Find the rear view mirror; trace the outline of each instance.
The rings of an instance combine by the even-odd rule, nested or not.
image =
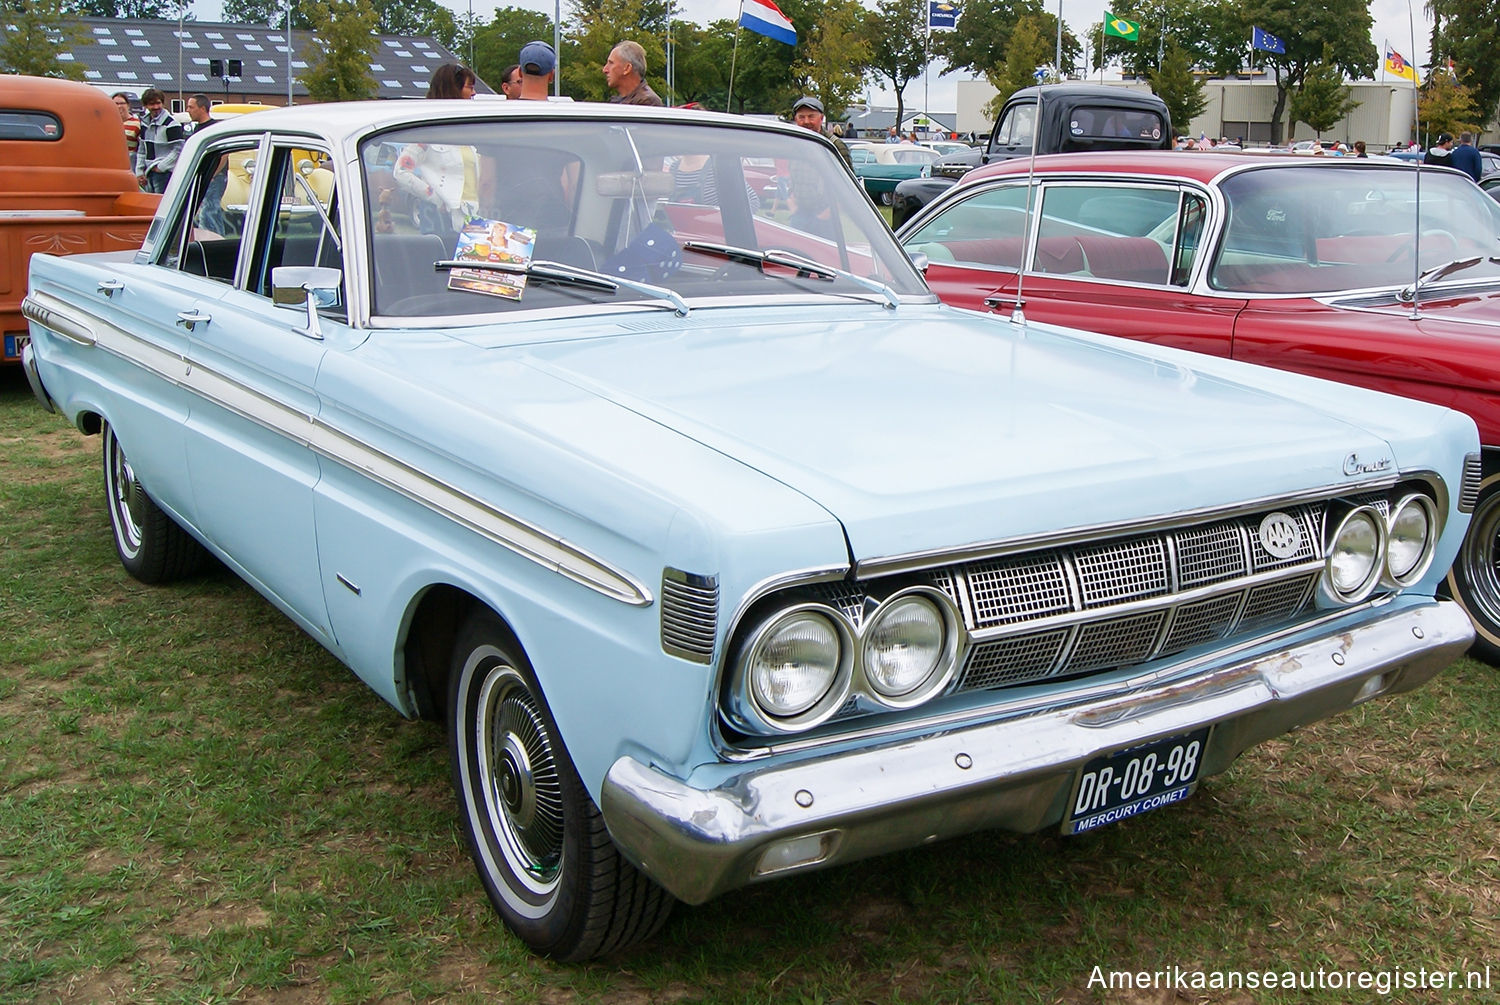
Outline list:
[[[317,312],[321,309],[340,306],[342,273],[339,269],[311,266],[284,266],[272,269],[272,301],[276,306],[294,310],[306,309],[306,326],[295,330],[312,338],[322,339]]]

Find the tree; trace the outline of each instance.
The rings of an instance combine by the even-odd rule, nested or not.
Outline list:
[[[1497,105],[1500,101],[1500,18],[1497,13],[1495,0],[1430,0],[1426,7],[1434,16],[1432,52],[1453,60],[1460,81],[1469,91],[1475,107],[1474,120],[1487,127],[1496,120]]]
[[[1370,39],[1372,20],[1365,0],[1329,0],[1316,4],[1291,6],[1284,0],[1245,0],[1244,16],[1248,22],[1282,39],[1286,50],[1284,54],[1260,52],[1265,68],[1273,74],[1277,90],[1271,122],[1272,143],[1281,141],[1281,124],[1290,94],[1302,87],[1307,71],[1318,63],[1329,63],[1347,78],[1373,77],[1378,55]]]
[[[225,0],[222,10],[222,17],[228,22],[284,27],[286,16],[286,0]],[[297,30],[307,30],[311,27],[306,11],[300,3],[292,2],[292,27]]]
[[[1179,131],[1186,133],[1192,120],[1202,113],[1208,102],[1203,92],[1203,84],[1193,72],[1188,52],[1174,42],[1167,50],[1160,65],[1147,74],[1151,89],[1167,106],[1173,123]]]
[[[1048,55],[1055,55],[1055,43],[1040,31],[1041,18],[1037,16],[1025,16],[1016,23],[1010,37],[1005,61],[986,77],[998,93],[985,111],[993,118],[998,115],[1006,100],[1017,90],[1036,83],[1035,72],[1038,66],[1047,61]]]
[[[1418,104],[1418,116],[1425,130],[1430,134],[1445,132],[1456,135],[1462,132],[1479,132],[1479,127],[1475,123],[1480,117],[1470,89],[1454,80],[1445,71],[1431,74],[1422,89]]]
[[[474,70],[478,77],[497,90],[505,69],[516,62],[521,48],[530,41],[540,39],[550,42],[553,37],[553,23],[551,17],[525,8],[510,6],[497,9],[488,25],[481,26],[475,31],[474,46]]]
[[[452,49],[458,32],[458,24],[452,11],[433,0],[373,0],[377,18],[377,31],[386,34],[431,37],[445,47]]]
[[[1349,114],[1359,103],[1351,97],[1352,89],[1346,85],[1342,71],[1327,61],[1315,64],[1306,72],[1302,88],[1291,97],[1289,113],[1292,122],[1301,121],[1312,127],[1319,136]]]
[[[927,64],[926,41],[927,0],[880,0],[873,15],[865,20],[865,39],[872,75],[888,81],[897,98],[896,116],[893,124],[899,128],[904,118],[904,89],[912,80],[921,75]]]
[[[376,96],[376,84],[370,70],[371,53],[378,16],[370,0],[302,0],[311,28],[318,36],[302,51],[302,58],[309,63],[308,70],[299,77],[314,101],[366,100]]]
[[[1043,36],[1055,39],[1056,19],[1044,11],[1040,0],[970,0],[963,4],[954,30],[935,34],[933,38],[933,51],[943,57],[947,64],[944,73],[962,69],[986,76],[996,71],[1005,60],[1011,35],[1022,17],[1041,17],[1046,20],[1038,30]],[[1069,33],[1064,32],[1064,63],[1073,66],[1079,51],[1078,43]]]
[[[176,20],[191,4],[191,0],[179,4],[178,0],[75,0],[67,6],[73,16],[86,17]]]
[[[570,46],[570,58],[561,63],[562,91],[579,100],[603,101],[612,95],[602,74],[602,68],[612,48],[621,41],[632,40],[641,45],[646,54],[647,70],[646,81],[659,93],[664,91],[665,39],[667,12],[665,0],[572,0],[572,27],[565,30]]]
[[[808,28],[799,27],[798,58],[792,69],[794,76],[804,84],[804,92],[817,96],[823,104],[830,120],[840,119],[846,107],[860,91],[869,63],[869,55],[864,24],[867,13],[857,0],[827,0],[821,18],[807,22]]]
[[[70,16],[65,6],[65,0],[3,0],[0,6],[7,27],[0,27],[0,67],[5,73],[83,80],[85,66],[76,61],[64,61],[59,58],[61,53],[84,42],[89,36],[81,26],[64,24]]]

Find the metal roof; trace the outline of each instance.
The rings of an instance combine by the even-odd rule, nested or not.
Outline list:
[[[85,82],[111,90],[142,92],[148,87],[188,95],[201,91],[216,99],[224,94],[224,80],[210,76],[210,59],[242,60],[242,76],[229,79],[229,98],[249,95],[286,96],[288,66],[287,31],[283,28],[217,22],[114,18],[84,18],[66,23],[80,25],[91,39],[60,54],[64,62],[79,62],[85,67]],[[379,35],[372,38],[370,65],[379,98],[424,97],[433,71],[444,62],[462,62],[457,56],[434,40],[424,36]],[[291,31],[291,69],[294,99],[308,97],[307,89],[295,78],[309,70],[304,51],[319,42],[313,31]],[[482,93],[495,93],[481,81],[477,89]]]

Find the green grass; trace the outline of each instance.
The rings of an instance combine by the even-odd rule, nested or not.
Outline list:
[[[1377,997],[1360,991],[1109,992],[1089,983],[1094,966],[1110,970],[1500,969],[1500,672],[1463,660],[1420,692],[1373,704],[1253,751],[1185,804],[1081,838],[985,834],[732,893],[700,908],[681,908],[658,940],[628,955],[584,966],[562,966],[528,956],[497,922],[476,880],[456,825],[442,729],[404,721],[255,593],[222,571],[170,588],[147,588],[127,578],[114,558],[101,499],[98,443],[37,408],[15,372],[0,374],[0,959],[0,1002],[792,1002],[1363,1002]],[[1500,1001],[1500,972],[1489,992],[1399,992],[1388,1001]]]

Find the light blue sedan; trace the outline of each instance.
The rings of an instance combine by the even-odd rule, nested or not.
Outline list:
[[[351,668],[403,715],[448,721],[457,806],[483,886],[506,924],[534,950],[570,961],[616,950],[654,934],[678,899],[697,904],[738,887],[984,828],[1081,833],[1181,800],[1253,744],[1347,708],[1420,685],[1469,646],[1469,619],[1433,592],[1456,551],[1479,485],[1475,425],[1450,410],[1219,359],[941,306],[823,138],[805,130],[700,112],[608,106],[424,101],[311,106],[241,117],[192,137],[140,253],[33,258],[25,366],[38,400],[101,441],[104,496],[124,569],[147,584],[188,576],[212,553]],[[202,208],[224,159],[245,166],[244,225],[216,234]],[[786,200],[761,201],[750,183],[769,158],[791,185]]]

